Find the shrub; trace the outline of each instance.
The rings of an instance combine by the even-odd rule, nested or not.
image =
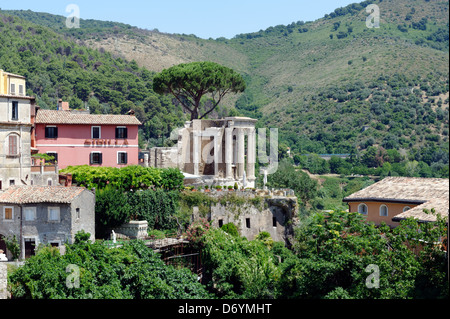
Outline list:
[[[222,230],[231,235],[236,237],[239,236],[239,232],[235,224],[231,223],[226,223],[228,224],[224,224],[221,228]]]

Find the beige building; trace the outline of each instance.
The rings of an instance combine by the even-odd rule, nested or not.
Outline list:
[[[399,222],[403,219],[411,217],[418,219],[421,222],[427,222],[436,220],[435,216],[424,213],[424,208],[430,211],[433,207],[437,213],[444,217],[448,218],[449,204],[449,179],[431,178],[395,177],[387,177],[382,180],[345,198],[343,201],[348,203],[350,212],[358,212],[367,217],[367,220],[379,225],[383,222],[392,227],[398,226]]]
[[[26,96],[26,86],[25,77],[0,70],[0,190],[7,188],[12,185],[25,185],[30,183],[31,177],[31,135],[32,129],[31,116],[35,107],[35,101],[34,97]]]
[[[251,188],[255,187],[256,139],[256,133],[255,124],[257,120],[245,117],[229,117],[224,119],[214,120],[195,120],[186,122],[185,127],[178,130],[176,138],[178,142],[174,148],[152,148],[147,158],[143,161],[146,165],[157,167],[178,167],[193,184],[224,185],[232,185],[236,183],[241,187]]]

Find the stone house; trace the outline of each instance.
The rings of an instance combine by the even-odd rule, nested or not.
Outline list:
[[[95,194],[87,189],[79,187],[47,186],[13,186],[4,191],[0,192],[0,249],[6,251],[6,246],[3,238],[15,235],[19,242],[21,250],[21,259],[34,255],[34,250],[39,244],[50,245],[57,247],[63,247],[66,243],[70,244],[74,242],[74,237],[77,232],[83,230],[91,234],[91,240],[95,240]],[[6,255],[11,258],[10,252]]]
[[[29,184],[31,177],[31,137],[32,131],[31,116],[32,110],[35,106],[35,97],[25,96],[26,83],[25,78],[22,76],[6,72],[0,69],[0,190],[8,187],[12,185],[18,185]]]
[[[432,221],[436,218],[430,214],[426,214],[422,211],[425,209],[431,210],[433,207],[440,216],[448,216],[449,204],[449,179],[431,178],[399,177],[387,177],[382,180],[344,198],[344,202],[348,203],[350,212],[358,212],[367,217],[367,220],[379,225],[382,221],[392,227],[398,226],[400,220],[410,217],[416,218],[422,222]]]

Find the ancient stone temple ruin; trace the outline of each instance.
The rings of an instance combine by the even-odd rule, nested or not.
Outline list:
[[[187,184],[199,185],[203,184],[228,186],[237,183],[240,187],[251,188],[255,187],[256,138],[255,124],[257,120],[245,117],[228,117],[220,120],[195,120],[186,122],[184,127],[176,131],[177,145],[171,148],[152,148],[144,160],[144,165],[162,168],[177,167],[186,175]]]

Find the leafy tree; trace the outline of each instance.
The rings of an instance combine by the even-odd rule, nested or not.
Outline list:
[[[52,247],[45,247],[39,251],[25,262],[25,265],[19,268],[9,275],[8,282],[9,289],[14,299],[172,299],[197,299],[210,298],[211,296],[197,280],[197,276],[193,274],[187,269],[176,269],[171,266],[166,266],[161,259],[160,255],[152,251],[141,241],[130,241],[117,248],[111,249],[99,242],[93,243],[82,241],[72,245],[66,245],[66,253],[62,255]],[[74,276],[78,276],[76,285],[69,280]]]
[[[275,173],[268,176],[268,181],[272,187],[285,188],[289,188],[294,190],[297,197],[305,204],[315,197],[317,193],[318,185],[316,181],[312,179],[305,173],[301,171],[297,171],[293,165],[287,160],[282,160],[279,164],[277,171]]]
[[[172,94],[177,100],[191,115],[191,120],[204,118],[214,110],[222,100],[226,94],[231,92],[236,93],[245,91],[246,86],[242,76],[231,69],[212,62],[194,62],[186,64],[179,64],[163,71],[155,76],[153,84],[154,91],[160,94]],[[210,98],[206,101],[201,99],[208,94]],[[203,114],[199,113],[203,110]]]

